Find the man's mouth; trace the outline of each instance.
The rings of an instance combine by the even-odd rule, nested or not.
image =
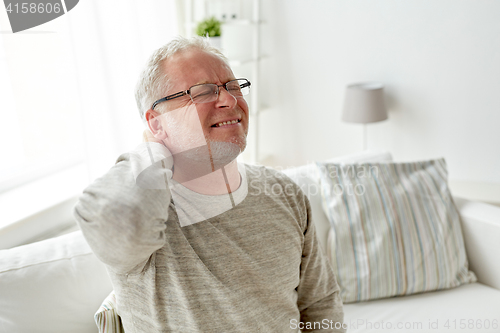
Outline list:
[[[212,127],[222,127],[231,125],[239,123],[242,120],[240,119],[232,119],[234,120],[229,120],[217,123],[211,126]]]

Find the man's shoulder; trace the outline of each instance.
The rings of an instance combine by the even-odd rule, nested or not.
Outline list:
[[[269,167],[263,166],[250,165],[245,164],[248,184],[248,195],[253,197],[257,200],[259,200],[259,204],[266,205],[274,205],[278,209],[285,209],[298,218],[295,220],[300,221],[301,230],[307,229],[307,217],[309,206],[308,198],[302,190],[294,181],[281,171]]]

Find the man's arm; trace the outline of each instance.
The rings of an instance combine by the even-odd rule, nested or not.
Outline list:
[[[304,234],[304,244],[301,264],[300,277],[300,284],[297,289],[298,293],[298,307],[301,314],[301,321],[305,324],[309,321],[313,330],[304,329],[303,332],[346,332],[342,327],[344,317],[342,301],[340,295],[340,290],[331,266],[322,252],[317,238],[314,224],[311,218],[311,210],[307,199],[304,195],[305,204],[307,208],[307,228]]]
[[[134,151],[121,155],[114,166],[102,177],[98,179],[85,189],[74,210],[74,215],[87,241],[98,258],[117,273],[127,274],[141,271],[151,254],[163,246],[165,241],[166,224],[171,195],[166,182],[167,177],[171,177],[171,171],[167,169],[165,157],[171,157],[165,146],[158,143],[150,143],[146,142],[137,147]]]

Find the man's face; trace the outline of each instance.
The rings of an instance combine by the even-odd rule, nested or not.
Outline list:
[[[218,100],[212,102],[194,104],[188,95],[161,103],[167,112],[160,117],[162,125],[168,135],[164,142],[171,152],[175,154],[197,147],[203,146],[209,143],[212,148],[233,146],[233,153],[236,147],[239,153],[245,149],[249,117],[248,106],[244,98],[237,98],[228,93],[224,88],[220,87]],[[163,69],[170,80],[170,85],[164,96],[172,94],[189,89],[192,85],[207,83],[223,84],[235,78],[230,68],[215,55],[195,49],[177,53],[163,64]],[[219,125],[224,122],[228,124]]]

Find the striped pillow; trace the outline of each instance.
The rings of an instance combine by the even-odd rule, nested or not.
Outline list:
[[[476,281],[474,273],[469,270],[458,213],[447,185],[447,171],[445,159],[438,159],[424,162],[404,163],[371,163],[346,165],[325,163],[316,163],[319,170],[324,208],[332,228],[329,240],[329,255],[336,273],[344,303],[356,302],[450,288]]]
[[[124,331],[121,320],[116,308],[116,298],[114,289],[105,299],[96,313],[94,317],[99,333],[124,333]]]

